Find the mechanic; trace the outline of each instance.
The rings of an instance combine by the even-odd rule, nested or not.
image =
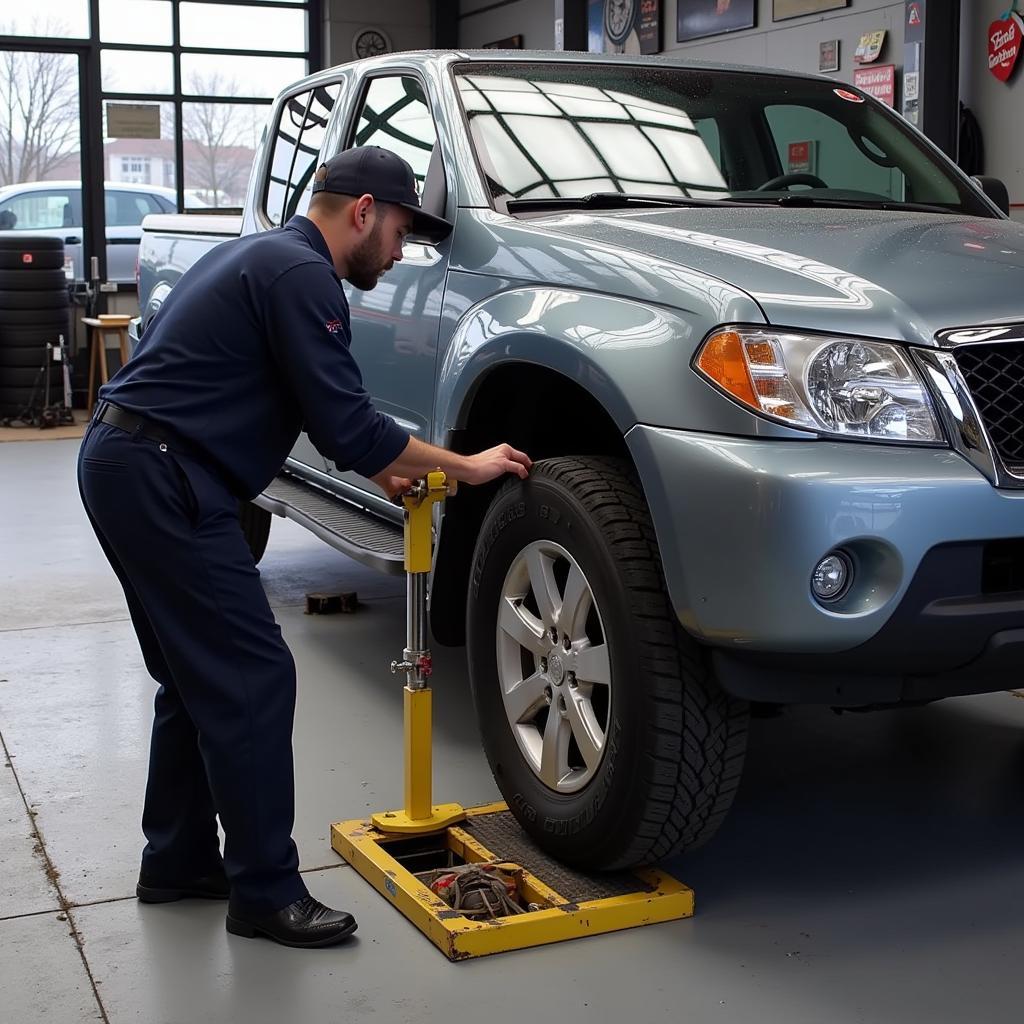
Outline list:
[[[510,472],[526,477],[531,460],[507,444],[467,457],[421,442],[373,407],[350,351],[350,319],[341,280],[368,291],[401,255],[407,234],[439,241],[452,226],[420,209],[412,168],[398,156],[374,146],[342,152],[316,170],[308,216],[295,216],[282,228],[221,243],[186,272],[152,320],[131,360],[103,387],[79,456],[79,487],[92,526],[122,586],[148,670],[158,684],[142,826],[146,839],[136,895],[144,902],[169,902],[185,897],[228,899],[227,930],[246,937],[261,935],[291,947],[329,946],[355,931],[355,918],[314,900],[303,883],[292,833],[294,814],[292,730],[295,701],[295,665],[270,608],[238,519],[238,502],[258,495],[278,473],[303,428],[325,458],[373,480],[393,497],[435,467],[468,484],[481,484]],[[223,858],[218,844],[217,815],[225,833]]]

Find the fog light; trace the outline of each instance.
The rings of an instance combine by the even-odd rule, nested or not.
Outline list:
[[[826,601],[834,600],[841,596],[846,590],[852,577],[852,567],[848,559],[843,553],[833,552],[820,561],[813,571],[812,578],[812,591],[819,600]]]

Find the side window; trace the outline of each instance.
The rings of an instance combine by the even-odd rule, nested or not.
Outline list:
[[[720,131],[716,120],[712,117],[694,120],[694,125],[708,152],[720,170],[723,170]]]
[[[291,97],[283,105],[272,139],[272,150],[264,204],[265,214],[273,225],[280,226],[297,213],[304,213],[308,206],[312,179],[328,123],[340,92],[340,83],[330,83]]]
[[[16,230],[46,230],[80,226],[75,215],[75,204],[70,190],[42,190],[23,193],[12,197],[0,204],[0,211],[3,215],[3,225]]]
[[[107,191],[105,199],[106,223],[108,227],[141,226],[142,219],[149,214],[163,212],[160,204],[150,194],[124,191]]]
[[[409,76],[375,77],[369,83],[358,119],[353,147],[373,145],[392,151],[411,164],[421,192],[436,139],[435,127],[422,86],[418,79]]]

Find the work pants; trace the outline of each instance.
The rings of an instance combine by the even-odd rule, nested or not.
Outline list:
[[[220,862],[215,815],[219,815],[225,833],[224,862],[234,902],[259,913],[279,909],[306,895],[291,834],[294,816],[292,733],[295,702],[295,665],[271,611],[238,519],[238,502],[216,473],[193,456],[95,420],[82,443],[78,468],[81,496],[102,547],[121,583],[148,670],[158,684],[142,829],[147,839],[141,867],[149,878],[175,883],[218,870]]]

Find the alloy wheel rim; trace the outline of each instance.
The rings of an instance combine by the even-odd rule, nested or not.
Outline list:
[[[578,792],[593,779],[604,757],[612,702],[612,678],[606,631],[589,581],[572,555],[554,541],[540,540],[525,546],[513,561],[502,585],[496,634],[499,684],[508,722],[526,763],[545,786],[561,795]]]

